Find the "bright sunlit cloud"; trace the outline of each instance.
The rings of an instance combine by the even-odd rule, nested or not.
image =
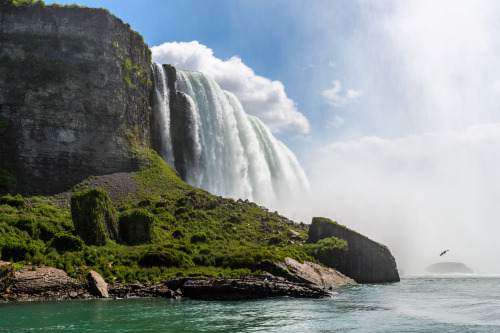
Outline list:
[[[152,47],[153,60],[160,63],[171,64],[178,69],[200,71],[210,75],[219,85],[223,89],[231,92],[236,95],[247,113],[256,116],[268,126],[273,132],[294,131],[306,134],[309,130],[309,123],[306,117],[297,110],[293,101],[287,97],[283,84],[278,81],[272,81],[264,77],[255,74],[253,70],[243,63],[239,57],[234,56],[227,60],[217,59],[210,48],[197,42],[174,42]]]

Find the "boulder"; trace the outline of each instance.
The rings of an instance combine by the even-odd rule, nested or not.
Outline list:
[[[28,266],[23,269],[14,273],[14,277],[15,279],[10,289],[15,293],[20,294],[35,295],[51,297],[57,297],[67,295],[72,292],[82,293],[85,285],[79,280],[70,277],[63,270],[52,267],[42,267]]]
[[[314,217],[309,228],[309,237],[308,242],[313,243],[324,238],[335,237],[347,241],[347,251],[335,249],[321,253],[317,258],[320,262],[329,267],[334,268],[353,279],[359,283],[370,283],[393,282],[400,281],[395,259],[387,247],[370,239],[327,218]]]
[[[0,261],[0,292],[2,292],[6,290],[12,283],[14,279],[14,270],[13,265],[9,262]]]
[[[347,285],[353,285],[357,284],[354,280],[346,276],[340,272],[334,269],[322,266],[313,262],[305,261],[301,263],[291,258],[287,257],[284,262],[278,262],[274,263],[268,260],[265,260],[259,263],[259,269],[263,270],[277,277],[280,277],[293,282],[308,283],[324,289],[330,289]]]
[[[109,297],[108,292],[108,285],[104,280],[100,274],[94,271],[89,271],[88,278],[89,291],[95,296],[97,296],[103,298],[107,298]]]

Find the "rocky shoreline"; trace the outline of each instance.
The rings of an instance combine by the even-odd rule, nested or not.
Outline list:
[[[155,283],[141,283],[108,285],[96,271],[90,271],[86,279],[73,279],[62,270],[51,267],[39,267],[29,266],[15,272],[10,262],[0,262],[0,302],[24,301],[63,300],[111,298],[159,297],[173,299],[224,300],[243,300],[278,297],[309,298],[327,298],[331,296],[328,290],[342,283],[323,285],[317,283],[309,282],[303,277],[298,281],[291,281],[282,277],[267,274],[261,277],[233,278],[174,278]],[[355,284],[355,282],[349,279],[344,284]],[[281,269],[286,269],[285,265],[281,263]]]

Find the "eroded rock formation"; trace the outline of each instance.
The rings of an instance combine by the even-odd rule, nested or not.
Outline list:
[[[347,241],[347,251],[340,251],[336,249],[328,251],[318,257],[318,260],[329,267],[335,268],[344,274],[352,278],[359,283],[368,283],[395,282],[400,280],[395,260],[388,248],[348,228],[326,218],[314,217],[309,229],[309,242],[316,242],[321,239],[329,237],[336,237]]]

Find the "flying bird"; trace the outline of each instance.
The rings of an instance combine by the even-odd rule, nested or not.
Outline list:
[[[450,250],[446,250],[444,251],[439,255],[441,256],[445,254],[445,253],[449,251]]]

